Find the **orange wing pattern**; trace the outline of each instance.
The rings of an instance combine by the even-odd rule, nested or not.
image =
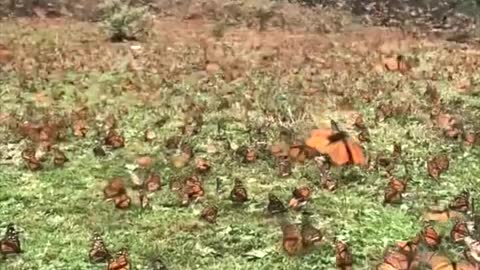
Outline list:
[[[348,137],[340,140],[332,141],[331,137],[337,133],[332,129],[316,129],[311,132],[310,137],[305,141],[306,145],[317,150],[319,152],[323,154],[327,154],[330,158],[333,164],[337,166],[348,165],[346,164],[362,165],[366,164],[366,160],[361,145],[351,139],[353,138]]]

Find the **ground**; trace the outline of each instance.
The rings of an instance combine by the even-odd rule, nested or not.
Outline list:
[[[1,22],[0,42],[4,45],[0,117],[1,129],[0,212],[2,229],[11,221],[20,229],[24,253],[0,262],[0,269],[104,269],[105,265],[94,266],[87,261],[93,232],[99,231],[110,249],[128,248],[134,269],[146,269],[151,258],[162,258],[170,269],[207,269],[211,270],[256,269],[333,269],[335,265],[334,238],[347,242],[353,251],[354,269],[371,269],[382,260],[384,250],[396,242],[412,238],[423,226],[422,216],[429,206],[445,206],[464,189],[477,194],[480,171],[479,148],[445,136],[438,122],[430,118],[432,105],[425,94],[428,85],[436,89],[441,97],[442,113],[449,113],[461,119],[466,131],[479,131],[480,103],[476,65],[480,59],[480,51],[473,46],[459,45],[432,38],[420,39],[396,29],[354,26],[339,32],[318,34],[296,28],[285,29],[270,27],[264,31],[238,26],[224,28],[223,36],[214,33],[219,26],[201,18],[188,19],[157,19],[153,34],[144,42],[110,43],[97,24],[63,19],[21,19]],[[259,142],[273,144],[279,140],[280,129],[289,129],[297,139],[304,140],[312,129],[325,126],[331,118],[354,136],[353,121],[361,114],[369,131],[370,141],[362,144],[371,163],[370,168],[355,167],[336,171],[337,189],[331,192],[319,186],[319,174],[313,161],[295,165],[289,177],[279,177],[275,164],[268,156],[246,165],[233,154],[238,147]],[[82,106],[89,107],[88,125],[90,129],[85,138],[75,137],[70,127],[64,139],[55,143],[70,159],[62,168],[55,168],[48,159],[42,170],[31,172],[20,157],[29,142],[12,129],[13,118],[39,122],[45,115],[70,122],[71,113]],[[313,224],[325,233],[324,245],[303,256],[289,257],[282,249],[282,232],[275,220],[264,215],[268,192],[273,192],[284,202],[290,200],[292,189],[303,185],[312,188],[311,202],[307,205]],[[102,190],[110,179],[120,175],[131,188],[130,173],[138,157],[151,156],[153,170],[161,176],[164,186],[150,197],[151,209],[140,209],[134,190],[128,189],[134,201],[130,209],[120,210],[104,200]],[[178,134],[191,103],[203,107],[203,124],[199,133],[184,138],[193,149],[194,156],[188,165],[178,168],[174,167],[164,141]],[[212,169],[203,178],[207,201],[177,207],[178,199],[168,187],[175,178],[189,176],[198,158],[206,158]],[[382,204],[388,180],[384,169],[376,163],[377,156],[389,156],[396,142],[402,146],[403,161],[392,172],[399,178],[411,177],[401,205]],[[118,130],[125,138],[125,147],[107,152],[107,157],[96,157],[92,149],[103,142],[101,124],[109,113],[118,119]],[[450,168],[436,181],[427,174],[426,161],[435,154],[446,154],[450,159]],[[235,178],[244,181],[251,201],[236,207],[228,198]],[[216,204],[219,209],[217,224],[208,224],[198,218],[206,202]],[[461,256],[461,249],[445,240],[440,249],[455,258]],[[402,54],[413,68],[398,71],[393,57]],[[384,120],[377,117],[382,103],[395,108]],[[434,224],[441,234],[447,235],[452,224]],[[144,140],[144,133],[148,128],[157,135],[151,143]],[[293,220],[300,220],[300,214],[291,209],[289,214]],[[264,133],[251,135],[249,127],[260,128]],[[217,181],[222,192],[216,193]]]

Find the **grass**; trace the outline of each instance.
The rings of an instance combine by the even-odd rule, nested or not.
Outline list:
[[[335,257],[331,242],[335,237],[348,242],[352,249],[355,269],[371,269],[381,260],[386,247],[415,235],[423,226],[421,216],[427,207],[438,204],[445,205],[464,188],[477,195],[480,171],[478,146],[464,147],[461,142],[445,138],[428,117],[430,106],[423,95],[428,82],[437,88],[447,109],[462,116],[466,126],[479,130],[480,100],[476,94],[478,75],[471,67],[479,55],[455,48],[445,49],[449,45],[438,40],[431,46],[421,46],[422,41],[410,39],[409,48],[401,53],[418,60],[418,64],[407,74],[373,70],[380,56],[374,35],[359,37],[352,33],[341,33],[312,37],[308,33],[291,35],[276,29],[265,30],[272,36],[286,35],[284,47],[261,35],[257,36],[265,47],[281,47],[275,61],[258,63],[263,51],[249,51],[238,42],[233,44],[230,39],[247,31],[227,28],[219,41],[206,40],[233,47],[232,57],[241,63],[240,67],[218,57],[214,60],[226,74],[237,68],[243,75],[229,80],[204,73],[201,44],[181,32],[182,24],[164,31],[160,26],[138,54],[129,48],[130,44],[113,44],[106,42],[96,25],[71,21],[51,22],[41,25],[26,21],[1,21],[0,41],[13,51],[14,59],[4,69],[0,90],[2,102],[0,112],[31,120],[39,120],[47,113],[66,120],[75,106],[86,105],[90,109],[89,126],[91,130],[84,139],[75,138],[69,128],[66,141],[57,143],[71,161],[62,168],[55,168],[50,164],[37,173],[26,169],[20,155],[28,141],[19,137],[7,124],[2,125],[0,151],[0,227],[12,221],[20,228],[24,254],[0,262],[0,269],[105,269],[103,265],[93,266],[87,261],[91,235],[95,231],[101,232],[109,248],[115,251],[125,246],[129,249],[134,269],[146,269],[151,258],[161,257],[171,269],[334,269]],[[339,183],[335,192],[324,191],[318,185],[319,176],[312,161],[295,167],[291,176],[279,179],[273,160],[268,157],[246,165],[233,155],[235,148],[257,141],[272,144],[279,139],[280,129],[289,128],[300,138],[305,138],[310,130],[323,124],[331,117],[350,131],[354,113],[362,114],[370,131],[371,141],[363,145],[371,159],[383,153],[390,153],[394,142],[402,144],[404,160],[410,165],[411,180],[404,203],[398,206],[382,205],[384,188],[388,181],[382,169],[367,170],[356,168],[334,173]],[[197,157],[207,158],[213,170],[204,178],[207,202],[214,203],[220,208],[218,225],[209,225],[199,220],[202,204],[194,204],[185,208],[164,206],[177,200],[167,186],[176,177],[192,173],[193,162],[181,169],[172,166],[165,142],[170,137],[178,134],[190,102],[204,105],[204,123],[199,133],[186,139]],[[281,249],[281,232],[274,220],[263,216],[268,192],[273,192],[285,202],[290,198],[292,189],[305,183],[313,189],[312,202],[308,205],[314,225],[324,230],[326,243],[307,256],[290,258]],[[134,204],[129,210],[119,210],[103,200],[102,187],[114,176],[129,178],[129,172],[137,157],[147,155],[154,158],[153,169],[162,176],[164,187],[151,197],[152,210],[142,210]],[[119,118],[119,129],[126,139],[126,147],[112,151],[102,158],[94,156],[92,149],[100,143],[95,128],[110,112]],[[451,159],[450,169],[436,182],[429,178],[426,169],[426,159],[435,153],[447,153]],[[243,180],[252,200],[241,207],[233,205],[227,198],[235,177]],[[411,110],[381,121],[375,119],[378,106],[389,101],[401,108],[411,104]],[[464,93],[457,91],[458,80],[472,80],[470,92]],[[158,135],[152,143],[143,141],[143,133],[148,127]],[[200,35],[212,32],[209,24],[190,27]],[[308,52],[314,61],[294,61],[302,49]],[[263,134],[250,136],[249,126],[262,128]],[[215,194],[216,178],[221,180],[221,194]],[[457,250],[447,243],[443,248],[458,255]],[[289,216],[298,221],[301,215],[290,210]],[[395,174],[403,176],[402,166],[397,166]],[[348,45],[346,41],[357,42],[358,47]],[[318,52],[312,44],[326,48]]]

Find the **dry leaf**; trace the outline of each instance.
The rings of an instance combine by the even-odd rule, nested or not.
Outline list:
[[[191,156],[189,154],[182,152],[178,154],[173,156],[171,159],[171,161],[174,167],[177,168],[182,168],[186,166],[190,160]]]
[[[149,168],[151,165],[153,161],[154,160],[150,157],[148,156],[144,156],[137,158],[137,160],[136,160],[138,165],[143,168]]]
[[[439,210],[431,209],[429,210],[423,214],[423,220],[428,221],[446,222],[450,219],[456,219],[463,220],[464,216],[459,212],[454,211],[446,209],[447,210]]]

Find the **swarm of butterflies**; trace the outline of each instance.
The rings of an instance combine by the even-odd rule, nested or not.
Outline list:
[[[270,154],[274,157],[280,177],[288,176],[295,162],[302,163],[308,159],[313,159],[317,165],[320,175],[320,187],[330,191],[335,189],[337,183],[330,174],[332,165],[341,169],[350,166],[359,166],[368,170],[372,168],[373,160],[368,160],[360,143],[369,140],[368,130],[360,115],[355,121],[354,125],[359,132],[358,140],[339,128],[338,124],[332,120],[330,128],[314,129],[304,142],[283,143],[271,145]],[[430,224],[414,239],[398,245],[396,249],[385,254],[384,262],[376,268],[380,270],[410,270],[422,263],[429,265],[433,270],[460,269],[478,269],[480,260],[480,244],[471,233],[479,225],[480,217],[473,227],[459,221],[452,230],[451,239],[456,243],[464,241],[471,267],[467,263],[456,264],[432,251],[420,251],[424,247],[434,250],[441,244],[440,236]],[[305,254],[324,242],[323,232],[311,224],[309,212],[304,210],[311,196],[311,189],[307,186],[301,186],[294,189],[287,206],[273,193],[268,194],[267,214],[276,218],[283,234],[282,245],[285,252],[291,256]],[[52,153],[52,158],[54,166],[61,166],[69,160],[60,149],[52,147],[55,138],[63,136],[56,131],[61,129],[57,124],[48,122],[43,125],[33,125],[28,123],[20,126],[21,131],[39,144],[37,150],[27,149],[21,155],[28,168],[34,171],[42,168],[48,153]],[[207,160],[199,159],[195,163],[195,174],[185,178],[170,180],[170,189],[177,194],[181,205],[185,206],[205,199],[202,175],[211,170]],[[384,167],[390,178],[384,194],[384,204],[401,203],[408,184],[408,179],[398,179],[391,172],[395,163],[400,159],[402,150],[399,144],[394,144],[393,153],[383,156],[379,155],[374,162],[377,167]],[[130,270],[129,254],[127,248],[123,248],[113,255],[108,251],[100,234],[94,234],[89,255],[91,263],[107,263],[107,270]],[[138,201],[142,210],[149,207],[149,194],[161,189],[162,181],[160,176],[148,170],[148,159],[142,159],[139,163],[143,176],[132,172],[132,181],[138,192]],[[132,199],[122,178],[116,177],[108,182],[103,190],[104,198],[113,202],[117,209],[126,209],[131,207]],[[123,148],[126,141],[117,129],[115,117],[108,116],[104,128],[103,146],[112,149]],[[174,166],[181,167],[188,163],[193,154],[190,147],[182,143],[180,137],[175,136],[166,141],[167,149],[181,149],[180,153],[173,155],[172,162]],[[335,239],[333,244],[336,254],[337,269],[352,269],[353,258],[350,246],[346,243]],[[18,254],[22,252],[17,232],[11,223],[1,243],[1,252],[4,257],[11,254]],[[437,181],[441,174],[449,168],[449,156],[439,155],[431,158],[427,163],[428,174]],[[470,205],[468,193],[459,196],[448,209],[438,210],[436,214],[459,218],[454,213],[466,213]],[[250,200],[247,189],[240,179],[235,179],[229,198],[234,204],[242,204]],[[88,131],[86,110],[80,110],[74,114],[73,133],[76,137],[84,137]],[[238,149],[236,153],[247,163],[253,162],[263,153],[258,146],[245,146]],[[201,125],[202,121],[200,112],[190,117],[182,131],[186,135],[195,134]],[[200,218],[215,225],[219,210],[217,206],[208,203],[201,212]],[[287,217],[288,208],[303,212],[300,227]],[[107,155],[102,144],[92,150],[97,157]],[[152,262],[152,269],[166,269],[165,265],[160,259]],[[144,136],[146,142],[152,141],[155,137],[154,131],[146,130]],[[445,129],[446,134],[454,134],[455,125],[450,125]],[[387,107],[379,110],[384,118],[390,114]],[[217,179],[217,192],[221,181]]]

